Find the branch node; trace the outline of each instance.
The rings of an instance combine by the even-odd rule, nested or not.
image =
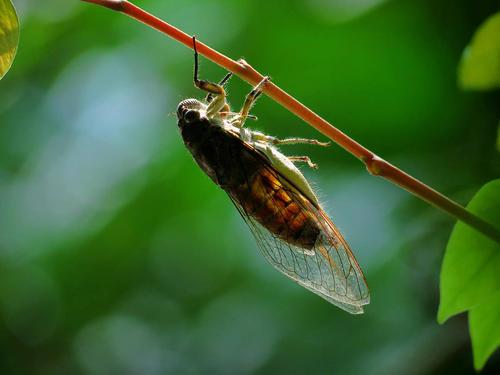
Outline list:
[[[241,74],[247,76],[253,84],[255,84],[259,82],[263,79],[263,76],[252,67],[245,59],[241,58],[236,61],[241,69]]]
[[[247,63],[245,59],[241,58],[237,60],[237,62],[244,70],[251,69],[251,68],[250,64]]]
[[[375,176],[379,176],[384,174],[385,168],[385,167],[387,163],[384,159],[381,158],[376,155],[372,155],[369,157],[364,157],[363,160],[369,173]]]

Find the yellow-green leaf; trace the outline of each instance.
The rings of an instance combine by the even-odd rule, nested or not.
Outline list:
[[[488,238],[482,234],[461,222],[457,222],[449,240],[443,262],[440,280],[440,302],[438,314],[438,321],[442,323],[452,316],[472,308],[488,301],[500,290],[500,244]],[[467,206],[470,211],[500,228],[500,178],[483,186]]]
[[[10,68],[14,59],[17,49],[19,41],[19,25],[18,18],[13,5],[10,0],[0,0],[0,79],[5,75]]]
[[[500,12],[488,18],[478,29],[475,33],[470,44],[465,48],[459,67],[459,82],[462,88],[474,90],[486,90],[500,87]]]
[[[469,313],[469,326],[473,349],[474,363],[475,370],[480,370],[484,365],[489,357],[500,345],[500,293],[497,293],[487,301],[471,309]]]

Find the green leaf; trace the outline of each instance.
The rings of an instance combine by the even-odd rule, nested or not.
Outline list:
[[[466,48],[463,53],[459,68],[459,83],[462,88],[474,90],[485,90],[500,87],[500,12],[488,18],[477,30],[471,42]]]
[[[442,323],[455,314],[468,310],[488,300],[500,290],[500,245],[462,222],[457,222],[449,240],[441,269],[440,292],[440,304],[438,314],[438,322]],[[467,209],[495,225],[500,226],[500,178],[483,186],[470,202]]]
[[[497,293],[488,300],[470,310],[469,315],[469,326],[473,349],[474,361],[474,366],[478,371],[483,367],[489,357],[500,345],[500,293]]]
[[[10,68],[14,59],[17,49],[19,41],[19,21],[13,5],[10,0],[0,0],[0,80],[5,75]]]

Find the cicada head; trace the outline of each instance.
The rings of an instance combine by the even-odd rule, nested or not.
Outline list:
[[[202,112],[204,112],[206,107],[203,103],[195,99],[190,98],[180,102],[177,109],[178,125],[181,128],[186,125],[194,123],[200,120],[202,116]]]

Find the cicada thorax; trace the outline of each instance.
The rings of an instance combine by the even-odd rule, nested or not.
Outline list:
[[[275,172],[268,165],[263,165],[255,171],[246,184],[239,187],[232,193],[242,206],[246,213],[252,216],[264,227],[279,238],[290,244],[305,249],[313,248],[320,233],[319,221],[306,208],[309,204],[301,194],[291,194],[283,185]]]

